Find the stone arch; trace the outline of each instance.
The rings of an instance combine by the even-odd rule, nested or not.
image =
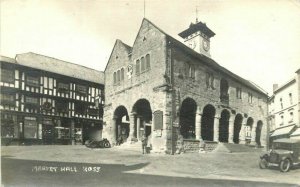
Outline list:
[[[195,121],[197,106],[197,104],[194,99],[190,98],[187,98],[183,100],[183,101],[180,108],[179,120],[180,126],[180,132],[184,139],[195,139]]]
[[[261,136],[261,132],[263,125],[263,123],[260,119],[257,123],[256,131],[256,135],[255,139],[257,146],[259,146],[260,148],[261,144],[261,140],[260,142]]]
[[[243,117],[241,114],[237,114],[235,117],[234,124],[234,131],[233,138],[233,142],[237,144],[239,143],[239,136],[242,125]]]
[[[252,117],[248,117],[245,128],[245,139],[247,144],[251,142],[251,134],[254,121]]]
[[[112,128],[115,128],[115,135],[116,141],[120,141],[121,143],[126,141],[129,136],[130,129],[129,126],[129,117],[128,112],[125,106],[121,105],[115,109],[114,113],[115,127]]]
[[[135,131],[134,134],[139,140],[145,133],[147,137],[148,136],[151,134],[152,130],[152,112],[150,102],[146,99],[143,98],[136,101],[132,108],[132,114],[133,112],[136,116],[134,127]]]
[[[216,111],[215,107],[213,105],[209,104],[203,108],[203,111],[201,121],[201,136],[203,140],[207,140],[212,141],[214,140],[214,119]]]
[[[225,110],[222,110],[221,115],[219,122],[219,141],[222,142],[228,142],[229,134],[229,125],[230,113],[227,109],[223,109]]]

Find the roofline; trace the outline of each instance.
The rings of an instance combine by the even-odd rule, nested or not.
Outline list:
[[[295,77],[291,79],[287,82],[282,85],[281,85],[275,90],[272,92],[275,94],[287,87],[295,82],[296,82],[296,78]]]
[[[15,63],[16,63],[16,62],[15,58],[8,57],[0,55],[0,61],[4,62]]]
[[[173,40],[190,52],[198,58],[207,58],[207,59],[212,61],[215,62],[218,67],[212,67],[222,72],[231,77],[239,82],[243,84],[246,84],[244,83],[243,83],[239,80],[241,79],[248,82],[251,86],[247,85],[244,85],[251,89],[256,91],[268,97],[268,96],[267,92],[266,92],[258,86],[250,81],[247,80],[226,69],[226,68],[220,65],[212,59],[191,49],[185,45],[184,44],[173,37],[167,34],[168,37],[172,40]],[[201,61],[205,63],[209,66],[210,66],[210,64],[209,62],[205,62],[205,60],[201,59]],[[254,87],[252,89],[251,85],[252,86]]]
[[[104,72],[105,72],[109,63],[113,52],[118,42],[121,42],[125,47],[129,47],[132,48],[132,47],[128,45],[121,40],[120,39],[116,39],[115,43],[114,44],[113,48],[111,52],[108,60],[105,67]]]
[[[97,71],[100,73],[103,73],[103,71],[101,71],[88,67],[78,64],[62,60],[52,57],[36,53],[32,52],[27,52],[29,53],[24,53],[16,54],[15,59],[18,64],[17,57],[19,55],[24,55],[30,53],[36,55],[42,56],[46,58],[49,58],[54,60],[59,61],[66,63],[72,64],[78,66],[88,69],[92,70]]]

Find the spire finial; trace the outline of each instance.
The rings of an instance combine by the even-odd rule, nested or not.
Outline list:
[[[146,5],[146,0],[144,0],[144,19],[145,17]]]
[[[196,23],[198,23],[198,6],[196,6]]]

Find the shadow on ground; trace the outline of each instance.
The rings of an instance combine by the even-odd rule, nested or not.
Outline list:
[[[142,163],[128,166],[121,164],[98,164],[63,162],[54,162],[27,160],[15,159],[6,155],[5,157],[1,157],[2,183],[5,186],[83,186],[165,186],[214,186],[273,186],[296,186],[291,184],[277,183],[242,181],[226,180],[204,179],[177,177],[172,177],[152,175],[127,173],[126,171],[141,170],[150,163]]]

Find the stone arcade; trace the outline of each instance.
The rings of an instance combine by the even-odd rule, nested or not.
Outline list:
[[[254,84],[238,76],[221,66],[210,58],[210,40],[215,34],[203,22],[192,23],[189,28],[179,34],[184,40],[185,45],[167,34],[148,20],[144,18],[132,47],[117,39],[105,70],[105,99],[103,137],[108,137],[114,144],[121,136],[124,141],[139,141],[144,132],[148,137],[155,152],[164,152],[172,154],[181,149],[181,145],[198,144],[202,141],[207,142],[219,142],[241,144],[266,145],[267,127],[267,94]],[[188,149],[188,145],[183,148]]]

